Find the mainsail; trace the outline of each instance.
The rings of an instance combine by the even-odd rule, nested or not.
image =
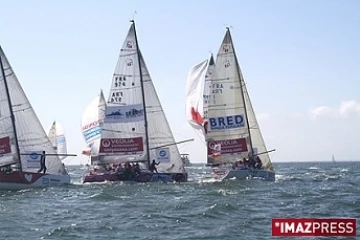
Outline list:
[[[84,151],[84,154],[91,156],[91,163],[97,159],[99,152],[99,147],[102,125],[104,120],[106,107],[106,101],[103,94],[102,89],[99,95],[94,98],[86,108],[83,114],[81,124],[82,132],[86,143],[89,149]]]
[[[250,100],[235,52],[229,29],[228,28],[218,53],[212,79],[210,98],[209,97],[208,115],[209,121],[208,128],[208,132],[206,136],[207,144],[208,163],[213,164],[219,158],[218,153],[220,148],[221,162],[233,162],[245,157],[259,153],[265,153],[260,155],[264,169],[272,169],[271,162],[263,139]]]
[[[208,109],[209,97],[211,86],[211,80],[212,74],[214,67],[214,60],[212,54],[210,59],[204,61],[191,68],[188,74],[186,85],[186,118],[189,123],[196,131],[202,135],[206,134],[207,116]]]
[[[64,129],[59,122],[55,121],[54,121],[50,128],[48,132],[48,136],[56,153],[59,154],[67,154],[67,149],[65,133]],[[67,156],[59,156],[62,161]]]
[[[0,48],[0,55],[6,79],[6,83],[2,72],[0,72],[0,158],[0,166],[11,164],[18,164],[22,171],[36,172],[40,166],[38,155],[31,153],[38,153],[44,151],[48,154],[53,154],[46,157],[46,161],[47,173],[52,174],[61,174],[66,172],[61,161],[54,151],[53,147],[38,118],[27,98],[16,76],[1,47]],[[13,126],[11,118],[11,108],[9,106],[10,101],[14,117],[15,127]],[[9,90],[10,100],[7,96],[5,83]]]
[[[182,160],[173,135],[162,108],[150,75],[138,46],[135,27],[135,23],[133,21],[120,52],[119,56],[112,80],[103,127],[101,134],[101,138],[99,155],[102,162],[110,162],[141,161],[149,163],[153,158],[162,163],[157,167],[159,171],[178,172],[184,172]]]

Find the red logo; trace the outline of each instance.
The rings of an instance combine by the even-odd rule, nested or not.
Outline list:
[[[137,137],[133,138],[107,138],[101,139],[101,142],[99,152],[102,153],[122,154],[129,153],[142,152],[143,150],[143,142],[142,137]]]
[[[10,138],[8,135],[7,137],[1,138],[0,139],[0,155],[11,153]]]
[[[197,124],[202,125],[204,119],[203,118],[199,112],[194,109],[194,107],[191,107],[191,114],[192,120],[196,122]]]
[[[356,236],[356,218],[272,218],[272,236]]]
[[[236,153],[245,152],[248,150],[247,147],[246,139],[244,138],[239,138],[235,139],[221,140],[213,141],[209,140],[207,144],[207,148],[208,156],[211,156],[215,151],[214,152],[215,145],[221,145],[221,154],[231,154]]]

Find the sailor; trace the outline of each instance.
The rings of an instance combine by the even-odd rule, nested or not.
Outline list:
[[[44,150],[41,156],[40,163],[40,167],[41,167],[39,171],[38,172],[39,174],[42,170],[44,174],[46,174],[46,170],[47,170],[45,163],[45,161],[46,155]]]
[[[256,162],[254,158],[255,157],[250,156],[249,159],[250,168],[254,169],[255,167]]]
[[[161,164],[159,163],[161,162],[156,163],[154,158],[149,168],[150,171],[152,172],[156,171],[154,172],[158,173],[156,166],[157,165]]]
[[[260,156],[256,156],[255,160],[256,164],[255,162],[255,168],[257,169],[261,169],[262,167],[262,162],[260,158],[258,157]]]
[[[124,172],[124,170],[121,163],[120,162],[117,168],[117,172],[120,173]]]
[[[249,160],[244,157],[243,160],[245,167],[246,168],[250,168],[250,164]]]
[[[62,169],[60,171],[61,174],[66,175],[68,174],[64,163],[62,163]]]
[[[139,163],[136,163],[133,168],[133,171],[138,174],[140,173],[140,168]]]

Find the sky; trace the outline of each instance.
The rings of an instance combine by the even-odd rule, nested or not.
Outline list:
[[[225,33],[226,26],[230,26],[236,52],[259,123],[268,149],[277,149],[270,156],[273,162],[288,161],[330,161],[333,153],[337,160],[360,160],[360,14],[360,0],[292,0],[214,1],[210,0],[132,1],[109,0],[103,1],[90,0],[64,1],[29,0],[25,1],[0,0],[0,43],[43,127],[47,130],[55,119],[59,121],[66,133],[68,152],[79,156],[67,159],[66,164],[76,164],[87,160],[80,152],[86,147],[80,126],[81,117],[86,106],[102,89],[107,98],[118,55],[130,25],[129,20],[135,17],[139,45],[177,142],[192,137],[195,141],[178,146],[182,153],[189,153],[192,162],[206,162],[205,145],[187,122],[185,116],[185,86],[187,74],[191,67],[208,58],[211,51],[216,56]]]

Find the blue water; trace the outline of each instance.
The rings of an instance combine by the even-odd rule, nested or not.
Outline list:
[[[352,163],[283,163],[273,164],[277,173],[275,182],[229,180],[225,182],[217,182],[210,180],[210,169],[201,164],[188,167],[190,178],[188,183],[175,183],[167,184],[161,183],[131,184],[125,183],[82,184],[80,180],[85,170],[78,167],[69,168],[74,183],[69,186],[12,192],[8,191],[0,192],[0,240],[64,239],[152,239],[156,240],[163,239],[230,239],[271,239],[271,217],[353,217],[358,218],[360,214],[360,162]]]

